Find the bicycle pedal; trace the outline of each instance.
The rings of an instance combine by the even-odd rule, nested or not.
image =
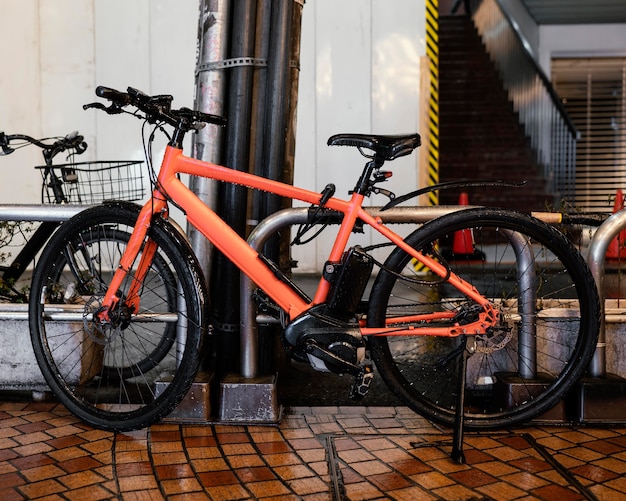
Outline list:
[[[365,365],[362,369],[358,375],[356,375],[350,389],[350,398],[357,401],[362,399],[366,396],[369,391],[370,386],[373,379],[374,375],[371,365]]]

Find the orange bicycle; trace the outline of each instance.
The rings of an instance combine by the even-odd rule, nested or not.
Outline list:
[[[223,125],[222,118],[187,109],[172,109],[170,95],[148,96],[130,87],[126,93],[99,86],[96,93],[111,104],[89,104],[111,114],[128,112],[161,129],[174,128],[158,173],[152,172],[153,195],[143,207],[114,201],[84,211],[62,225],[46,248],[35,271],[30,302],[30,330],[35,354],[50,388],[72,412],[97,427],[118,431],[146,427],[168,414],[183,399],[199,369],[204,336],[211,335],[207,285],[187,239],[168,218],[168,203],[178,206],[194,226],[260,288],[254,296],[260,307],[283,324],[282,341],[289,355],[321,371],[353,375],[353,396],[364,397],[373,375],[372,360],[386,383],[409,407],[430,419],[450,426],[461,415],[467,428],[480,429],[510,426],[535,417],[557,404],[586,368],[595,347],[599,325],[599,300],[592,276],[580,254],[560,232],[530,216],[501,209],[476,208],[450,213],[418,227],[404,239],[363,207],[364,200],[373,193],[389,193],[379,187],[392,173],[381,169],[386,162],[411,153],[421,142],[418,134],[396,136],[343,134],[330,137],[329,145],[353,146],[368,159],[348,200],[335,197],[332,184],[319,193],[187,157],[182,152],[183,136],[207,123]],[[181,182],[179,174],[201,176],[307,202],[311,207],[311,222],[297,232],[299,236],[331,215],[341,217],[334,243],[313,297],[307,295],[273,263],[253,248]],[[166,263],[177,300],[160,296],[161,287],[154,287],[155,262]],[[387,242],[370,247],[350,245],[351,235],[368,225]],[[132,360],[144,360],[164,336],[175,336],[168,353],[160,353],[145,370]],[[128,241],[114,243],[105,237],[112,232],[133,232]],[[117,374],[102,367],[125,367]],[[388,249],[385,259],[374,257]]]

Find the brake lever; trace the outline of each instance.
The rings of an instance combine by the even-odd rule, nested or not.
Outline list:
[[[108,114],[119,114],[123,113],[122,108],[114,103],[107,107],[103,104],[99,102],[96,102],[83,105],[84,110],[92,109],[96,109],[104,111]]]

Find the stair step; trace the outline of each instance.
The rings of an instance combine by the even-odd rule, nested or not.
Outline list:
[[[439,113],[440,181],[466,179],[483,180],[488,179],[527,183],[521,188],[468,188],[471,204],[499,206],[521,210],[542,210],[553,203],[553,195],[546,191],[547,185],[524,130],[503,86],[501,78],[489,58],[479,35],[470,18],[463,16],[441,16],[439,20]],[[457,203],[459,190],[452,191],[442,190],[440,194],[440,203]]]

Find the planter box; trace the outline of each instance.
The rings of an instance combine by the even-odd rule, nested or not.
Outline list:
[[[48,388],[35,358],[30,338],[28,319],[28,305],[0,303],[0,389],[9,390],[29,390],[44,391]],[[70,325],[75,333],[69,342],[64,342],[63,349],[66,367],[73,367],[69,378],[71,383],[79,383],[92,377],[102,364],[102,348],[89,339],[85,342],[86,335],[83,330],[82,320],[69,324],[65,322],[57,324],[53,322],[46,324],[53,340],[54,330],[62,325],[65,333]],[[84,358],[85,353],[90,356]]]

